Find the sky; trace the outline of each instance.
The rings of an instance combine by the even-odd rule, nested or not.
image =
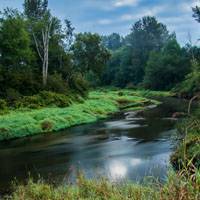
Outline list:
[[[200,5],[200,0],[49,0],[49,7],[54,15],[62,19],[66,18],[70,20],[75,28],[77,32],[93,32],[101,34],[106,35],[110,34],[114,32],[119,33],[124,36],[128,34],[133,24],[142,17],[148,15],[152,16],[156,16],[159,21],[167,25],[169,32],[176,32],[177,38],[179,42],[183,45],[187,43],[190,37],[188,36],[190,35],[194,45],[197,43],[198,38],[200,38],[200,25],[192,17],[192,8],[196,5]],[[23,0],[0,0],[0,10],[7,7],[17,8],[22,11]]]

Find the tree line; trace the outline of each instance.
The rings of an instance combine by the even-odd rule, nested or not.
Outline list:
[[[110,58],[101,78],[101,83],[107,85],[113,85],[121,87],[137,87],[156,90],[172,90],[187,94],[198,92],[200,89],[200,76],[199,74],[200,50],[199,46],[192,44],[189,36],[188,43],[183,47],[181,47],[176,38],[176,33],[170,33],[167,28],[163,23],[158,22],[156,18],[148,16],[137,21],[133,26],[130,33],[127,36],[123,37],[116,33],[103,37],[103,43],[112,53]],[[193,9],[195,18],[200,22],[200,17],[199,6]]]
[[[106,36],[102,36],[92,33],[81,33],[75,34],[75,29],[70,21],[66,18],[63,23],[59,18],[52,15],[51,11],[48,7],[48,0],[25,0],[22,13],[15,9],[6,9],[1,12],[0,21],[0,98],[6,99],[12,101],[23,96],[30,96],[45,90],[65,94],[74,91],[77,93],[83,94],[88,90],[89,86],[101,86],[138,87],[156,90],[170,90],[174,88],[187,93],[189,91],[195,92],[199,90],[200,76],[199,77],[200,48],[189,43],[182,48],[177,41],[175,33],[170,33],[165,25],[157,21],[155,17],[146,16],[136,22],[132,27],[131,31],[127,36],[123,37],[116,33]],[[200,23],[200,10],[198,6],[193,9],[195,19]]]

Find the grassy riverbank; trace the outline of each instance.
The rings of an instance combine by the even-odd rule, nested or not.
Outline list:
[[[89,93],[88,97],[84,99],[82,103],[78,103],[75,100],[67,107],[62,108],[54,106],[36,109],[26,108],[15,110],[10,111],[6,114],[0,115],[0,140],[6,140],[10,139],[23,137],[32,135],[49,132],[56,131],[76,125],[93,122],[99,119],[105,118],[111,113],[116,112],[120,109],[125,109],[127,108],[136,110],[143,109],[147,105],[152,104],[156,104],[159,102],[147,98],[154,96],[167,96],[170,94],[167,92],[137,91],[131,90],[113,90],[105,89],[103,90],[93,91]]]
[[[171,158],[171,161],[175,169],[184,173],[188,176],[193,176],[197,173],[195,172],[200,169],[200,108],[197,108],[192,115],[191,115],[185,119],[180,123],[178,127],[179,132],[178,130],[179,135],[182,139],[177,149],[174,153]]]
[[[5,200],[69,200],[74,200],[78,199],[83,200],[198,200],[200,197],[199,193],[200,187],[200,176],[197,176],[195,181],[188,179],[181,175],[171,174],[168,179],[167,183],[163,187],[158,183],[153,183],[149,186],[123,183],[119,184],[113,184],[106,180],[87,180],[81,176],[77,179],[77,186],[65,186],[55,187],[40,181],[35,184],[31,179],[26,186],[19,186],[15,187],[12,195],[8,197],[5,197]]]

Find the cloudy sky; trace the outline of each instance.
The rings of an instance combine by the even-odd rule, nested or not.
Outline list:
[[[88,32],[86,31],[96,32],[100,34],[109,34],[113,32],[117,32],[123,35],[125,35],[129,33],[132,24],[140,18],[147,15],[156,16],[158,20],[166,24],[171,32],[174,31],[176,32],[178,40],[183,46],[188,40],[188,33],[192,34],[192,39],[194,43],[200,38],[200,25],[192,17],[192,12],[191,7],[196,5],[200,5],[200,0],[49,0],[49,6],[53,13],[53,14],[62,19],[67,18],[71,20],[77,32]],[[0,9],[7,7],[11,7],[15,8],[22,9],[23,0],[0,0]]]

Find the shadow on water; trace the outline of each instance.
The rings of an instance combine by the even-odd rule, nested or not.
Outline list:
[[[88,178],[94,178],[98,176],[104,176],[113,181],[120,181],[124,179],[132,181],[139,181],[143,180],[145,176],[151,176],[160,180],[164,180],[169,166],[169,158],[175,144],[172,138],[176,131],[175,128],[176,120],[170,118],[174,112],[186,110],[186,102],[171,98],[165,98],[163,104],[155,108],[149,109],[138,114],[133,112],[119,113],[109,119],[102,121],[96,123],[78,126],[62,131],[58,134],[53,134],[37,136],[5,142],[0,144],[0,185],[1,191],[5,191],[8,187],[11,181],[16,177],[18,181],[23,181],[27,178],[29,173],[34,177],[38,177],[38,174],[45,179],[51,182],[61,183],[74,180],[77,169],[81,169]]]

